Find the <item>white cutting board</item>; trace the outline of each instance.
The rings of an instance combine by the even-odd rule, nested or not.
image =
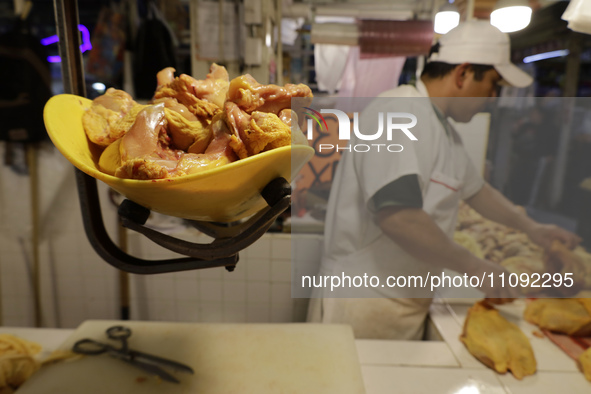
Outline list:
[[[214,394],[300,394],[320,393],[327,394],[356,394],[365,393],[353,335],[349,326],[337,325],[297,323],[293,324],[200,324],[155,322],[85,321],[59,349],[70,349],[75,341],[86,337],[107,342],[106,329],[115,325],[124,325],[132,329],[132,335],[129,340],[130,348],[167,358],[189,365],[195,372],[194,376],[166,369],[182,382],[177,384],[160,381],[125,363],[105,355],[87,356],[79,360],[44,367],[34,375],[18,390],[18,394],[150,394],[154,393],[179,394],[195,393]]]

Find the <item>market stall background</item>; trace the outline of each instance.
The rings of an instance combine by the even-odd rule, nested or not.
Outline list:
[[[322,240],[316,229],[316,234],[268,234],[242,254],[235,272],[226,272],[222,268],[152,276],[131,276],[131,319],[206,322],[277,322],[304,321],[307,301],[291,298],[290,284],[293,248],[299,249],[298,259],[319,261]],[[42,295],[42,326],[75,328],[80,322],[92,318],[112,319],[119,317],[118,273],[98,257],[84,235],[71,166],[46,142],[38,146],[39,234],[38,249]],[[203,34],[191,34],[191,17],[200,21],[220,10],[205,1],[201,15],[192,15],[189,1],[169,2],[155,2],[177,41],[175,63],[178,72],[192,73],[197,77],[203,77],[211,60],[220,55],[232,76],[249,72],[262,81],[282,83],[307,83],[319,97],[339,93],[342,89],[324,90],[317,78],[316,45],[312,41],[312,22],[305,9],[307,3],[282,1],[281,38],[276,33],[278,7],[252,12],[247,6],[240,15],[241,3],[224,2],[224,12],[235,10],[235,18],[251,18],[246,30],[244,46],[254,49],[254,57],[224,49],[221,56],[214,43],[208,47],[209,54],[192,52],[192,39],[203,47]],[[6,165],[0,167],[1,177],[0,263],[2,286],[3,325],[34,326],[32,263],[35,253],[32,246],[32,199],[25,149],[17,143],[3,142],[1,148]],[[512,34],[512,40],[519,45],[514,52],[516,59],[577,44],[579,49],[570,55],[533,63],[529,68],[537,76],[534,91],[506,93],[512,97],[546,96],[550,102],[553,95],[564,96],[569,94],[587,96],[590,50],[586,39],[576,39],[559,17],[566,6],[564,2],[537,1],[530,31]],[[491,140],[488,145],[489,175],[492,182],[510,195],[511,146],[502,140],[512,138],[491,126]],[[34,1],[29,20],[34,34],[41,39],[56,35],[52,1]],[[175,256],[133,232],[128,233],[129,252],[144,258],[165,258]],[[91,40],[95,37],[101,11],[110,1],[79,1],[80,23],[88,29]],[[87,87],[90,98],[110,86],[133,90],[133,81],[125,76],[125,68],[121,67],[116,78],[98,80],[92,73],[87,73]],[[419,62],[416,56],[406,57],[395,53],[380,60],[397,64],[397,75],[391,84],[412,81]],[[402,1],[389,8],[391,15],[432,18],[433,4],[429,1]],[[183,225],[182,221],[155,215],[150,224],[156,228],[195,241],[206,237]],[[117,227],[116,209],[109,200],[107,187],[101,186],[102,207],[109,231],[116,239]],[[299,190],[318,184],[320,189],[314,204],[321,204],[327,195],[334,160],[323,173]],[[579,215],[581,210],[569,211],[575,205],[565,200],[553,206],[541,199],[536,206],[566,218]],[[2,1],[0,6],[1,29],[8,30],[14,20],[14,2]],[[493,6],[492,1],[475,1],[473,16],[487,18]],[[59,63],[50,63],[53,94],[60,93],[61,82]],[[326,2],[326,12],[337,8],[344,12],[367,6],[352,0],[346,8],[339,3]],[[322,171],[328,164],[311,161],[306,177]],[[222,36],[229,37],[245,30],[224,28],[214,23],[209,29],[222,30]],[[149,4],[130,2],[137,7],[137,16],[147,15]],[[57,56],[57,46],[49,43],[46,47],[49,56]],[[316,11],[316,22],[323,22],[320,6]],[[363,67],[361,55],[358,51],[355,66]],[[378,10],[389,6],[385,1],[375,3]],[[351,89],[368,86],[360,79]],[[539,36],[539,30],[547,34],[532,42],[528,37]],[[459,8],[467,12],[464,2],[458,1]],[[374,60],[369,66],[385,67]],[[352,51],[345,51],[345,60],[352,56]],[[579,78],[572,83],[572,69]],[[572,63],[579,52],[580,64]],[[585,168],[580,164],[566,163],[577,168]],[[91,55],[89,50],[83,54],[85,60]],[[584,196],[585,191],[577,190],[577,194]]]

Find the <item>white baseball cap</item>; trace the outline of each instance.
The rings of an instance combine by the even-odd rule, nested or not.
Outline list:
[[[461,23],[439,39],[439,50],[428,58],[428,62],[442,62],[450,64],[472,63],[473,64],[492,65],[506,82],[515,87],[525,87],[533,83],[533,78],[510,62],[510,40],[508,35],[486,21],[480,19]]]

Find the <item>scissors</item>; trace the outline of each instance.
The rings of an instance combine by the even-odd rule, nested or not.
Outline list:
[[[130,328],[122,326],[113,326],[106,330],[107,337],[113,340],[117,340],[121,342],[121,346],[117,348],[113,346],[90,339],[83,339],[76,342],[73,347],[73,352],[85,355],[97,355],[106,353],[110,356],[128,363],[150,374],[155,375],[166,381],[176,383],[181,383],[176,378],[157,365],[160,364],[174,369],[178,371],[193,374],[194,372],[192,368],[186,365],[177,362],[141,352],[135,350],[129,349],[127,341],[132,332]]]

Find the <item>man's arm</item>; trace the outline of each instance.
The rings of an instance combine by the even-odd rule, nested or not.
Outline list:
[[[524,210],[516,206],[499,192],[486,182],[483,187],[473,196],[466,200],[469,205],[484,217],[488,219],[526,233],[532,241],[547,249],[550,247],[553,240],[559,240],[564,243],[570,248],[574,248],[582,240],[577,235],[570,232],[555,225],[541,224],[529,218]]]
[[[501,266],[474,256],[466,249],[458,245],[443,232],[423,209],[406,207],[387,207],[379,210],[375,217],[377,223],[384,233],[410,255],[439,269],[448,268],[463,274],[482,276],[483,272],[492,273],[496,276],[501,273],[508,272]],[[482,288],[488,297],[499,298],[498,302],[504,302],[508,298],[516,298],[519,294],[515,288],[509,287],[505,288]]]

